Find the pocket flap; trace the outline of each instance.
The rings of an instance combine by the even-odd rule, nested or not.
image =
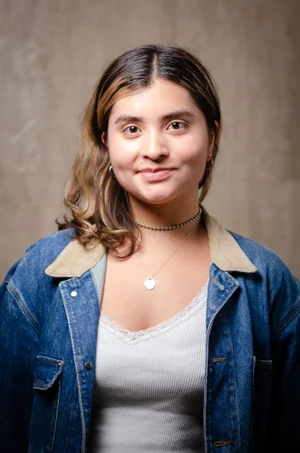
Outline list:
[[[36,356],[36,364],[35,377],[33,385],[33,388],[39,390],[46,390],[50,388],[56,381],[62,372],[64,363],[63,360],[58,359],[41,355]]]

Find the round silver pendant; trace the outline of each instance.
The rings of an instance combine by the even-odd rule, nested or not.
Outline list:
[[[152,277],[148,277],[144,282],[144,286],[149,290],[152,290],[156,285],[155,281]]]

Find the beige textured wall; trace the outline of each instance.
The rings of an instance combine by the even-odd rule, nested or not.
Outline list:
[[[228,228],[246,235],[268,246],[281,255],[296,275],[300,276],[299,232],[300,228],[299,197],[300,189],[299,120],[298,114],[300,97],[299,20],[300,4],[298,0],[117,0],[0,0],[1,11],[0,36],[1,69],[0,78],[1,99],[0,110],[1,127],[0,142],[1,156],[0,229],[0,278],[30,243],[55,230],[54,219],[59,214],[64,184],[78,145],[80,115],[99,74],[109,61],[123,51],[134,46],[147,43],[166,43],[184,46],[199,56],[209,67],[219,88],[224,114],[224,134],[213,187],[206,204],[214,215]]]

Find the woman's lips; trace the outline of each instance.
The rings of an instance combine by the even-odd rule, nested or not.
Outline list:
[[[154,170],[150,169],[145,169],[139,172],[142,175],[143,179],[149,182],[154,182],[161,181],[167,179],[173,170],[172,168],[159,168]]]

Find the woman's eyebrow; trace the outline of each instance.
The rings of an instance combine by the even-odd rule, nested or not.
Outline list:
[[[180,109],[182,110],[178,110],[165,115],[160,119],[165,120],[169,120],[181,118],[186,118],[186,119],[190,118],[194,118],[195,116],[193,113],[185,109]]]
[[[179,118],[179,117],[184,118],[192,118],[196,116],[191,112],[185,109],[181,109],[181,110],[174,111],[160,117],[161,122],[162,121],[166,121]],[[121,115],[116,118],[115,123],[115,124],[122,123],[140,123],[144,122],[144,118],[142,117],[133,116],[127,115]]]
[[[129,123],[133,122],[135,123],[139,123],[143,121],[143,118],[134,116],[122,115],[121,115],[115,120],[115,124],[122,123]]]

